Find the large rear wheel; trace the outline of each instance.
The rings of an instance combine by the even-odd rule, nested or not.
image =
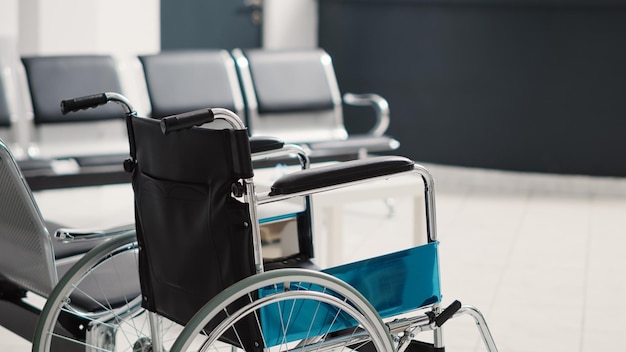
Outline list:
[[[138,271],[138,248],[135,232],[129,232],[104,242],[83,256],[61,279],[47,300],[38,323],[33,342],[33,352],[66,351],[116,351],[155,352],[167,350],[183,328],[174,323],[147,311],[141,305],[141,294]]]

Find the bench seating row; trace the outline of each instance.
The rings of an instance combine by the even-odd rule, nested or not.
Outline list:
[[[60,100],[105,92],[118,92],[124,94],[135,104],[139,114],[156,118],[208,107],[221,107],[230,109],[245,119],[252,136],[273,136],[290,143],[297,143],[307,150],[313,160],[363,157],[370,153],[390,151],[399,147],[398,141],[385,134],[389,123],[389,106],[383,98],[375,94],[341,94],[335,76],[330,56],[322,49],[293,50],[237,49],[230,51],[218,49],[167,52],[122,59],[107,55],[30,56],[9,63],[0,61],[0,137],[10,145],[31,188],[35,190],[128,182],[130,177],[123,171],[122,162],[129,156],[123,110],[114,105],[63,115],[59,108]],[[360,135],[349,135],[343,123],[343,108],[345,104],[372,107],[362,111],[372,126],[370,132]]]

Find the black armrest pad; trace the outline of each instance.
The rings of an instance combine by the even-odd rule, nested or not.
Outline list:
[[[381,156],[366,159],[349,161],[330,165],[303,170],[288,174],[278,179],[271,187],[270,195],[283,195],[290,194],[362,180],[380,176],[390,175],[402,172],[411,171],[414,167],[414,162],[410,159],[398,156]]]
[[[281,140],[273,137],[252,137],[249,139],[250,145],[251,153],[255,153],[279,149],[283,147],[285,143]]]

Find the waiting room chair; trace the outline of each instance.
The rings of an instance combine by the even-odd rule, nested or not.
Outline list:
[[[306,148],[312,158],[332,158],[350,156],[364,157],[367,153],[391,151],[399,148],[399,142],[385,134],[389,121],[389,110],[387,102],[380,96],[373,94],[345,94],[342,99],[330,57],[323,49],[298,50],[236,49],[232,53],[238,68],[247,105],[247,120],[252,135],[270,135],[279,137],[289,143],[297,143]],[[349,135],[343,123],[343,104],[358,105],[367,105],[373,107],[376,115],[376,123],[368,133],[359,135]]]
[[[125,130],[124,114],[110,105],[103,109],[84,111],[75,114],[63,115],[59,108],[60,101],[68,97],[82,96],[109,90],[123,91],[116,60],[110,55],[65,55],[63,56],[31,56],[22,58],[27,80],[33,116],[33,126],[30,138],[33,146],[31,156],[47,159],[54,159],[55,176],[34,179],[28,178],[30,186],[34,189],[83,186],[129,182],[129,178],[123,169],[123,161],[128,156],[127,134]]]

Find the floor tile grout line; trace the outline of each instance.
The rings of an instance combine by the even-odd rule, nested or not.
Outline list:
[[[518,222],[515,228],[516,228],[514,237],[507,249],[508,254],[506,255],[507,261],[501,268],[499,277],[498,277],[495,291],[493,292],[492,299],[490,303],[488,308],[488,312],[492,313],[498,296],[498,292],[501,290],[506,274],[510,267],[513,256],[514,251],[516,246],[520,239],[522,231],[523,223],[527,220],[530,201],[533,195],[533,192],[525,192],[523,204],[524,204],[522,213],[520,214]]]
[[[590,252],[591,252],[593,236],[592,230],[593,226],[592,222],[595,214],[593,207],[594,202],[598,197],[598,195],[589,195],[589,209],[587,225],[587,234],[584,269],[583,274],[582,296],[581,317],[581,321],[579,345],[579,351],[583,352],[585,348],[585,334],[587,319],[587,310],[589,282],[591,256]]]

